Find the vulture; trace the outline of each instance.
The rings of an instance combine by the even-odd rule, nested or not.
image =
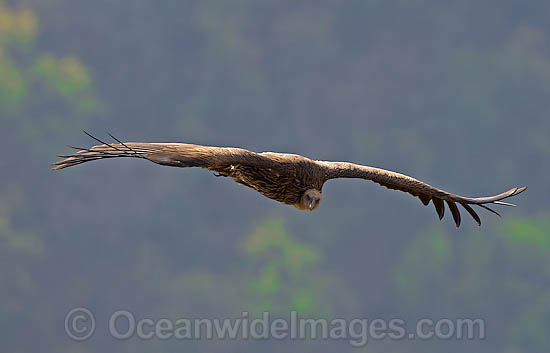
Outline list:
[[[514,188],[494,196],[484,197],[465,197],[442,190],[409,176],[388,170],[347,162],[340,162],[313,160],[297,154],[266,152],[258,153],[240,148],[207,146],[182,143],[161,143],[123,142],[109,134],[117,143],[106,143],[84,131],[89,136],[101,144],[88,148],[69,147],[77,150],[75,154],[57,156],[65,159],[53,163],[53,171],[95,160],[111,158],[126,157],[145,159],[160,165],[176,167],[197,167],[209,169],[217,176],[230,177],[236,182],[251,188],[269,198],[295,207],[300,210],[314,210],[319,207],[322,197],[322,187],[327,180],[339,178],[358,178],[372,181],[387,188],[406,192],[418,198],[426,206],[431,201],[440,219],[442,219],[447,205],[457,227],[461,225],[461,216],[457,204],[464,208],[480,226],[481,219],[472,206],[477,206],[499,215],[487,205],[497,205],[516,206],[501,200],[517,195],[526,190],[526,186]]]

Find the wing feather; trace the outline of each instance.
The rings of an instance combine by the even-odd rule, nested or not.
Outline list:
[[[420,198],[423,204],[427,205],[431,199],[440,219],[444,216],[445,203],[447,203],[457,227],[459,227],[461,222],[460,213],[456,204],[459,203],[474,219],[478,225],[481,225],[481,221],[478,215],[470,205],[476,205],[499,215],[498,213],[487,206],[489,204],[515,206],[509,203],[503,202],[501,200],[517,195],[526,190],[526,186],[513,188],[507,191],[494,196],[473,198],[453,194],[420,181],[409,176],[391,171],[373,167],[359,165],[347,162],[334,162],[318,161],[318,163],[326,169],[326,179],[343,178],[360,178],[372,181],[388,188],[403,191]]]
[[[161,165],[180,167],[199,167],[221,172],[231,165],[253,165],[258,167],[273,168],[275,162],[271,159],[254,152],[239,148],[205,146],[181,143],[157,143],[123,142],[111,135],[118,143],[109,144],[102,141],[85,132],[89,136],[103,144],[87,148],[73,148],[79,150],[73,155],[59,155],[64,159],[53,163],[53,170],[66,168],[90,161],[109,158],[122,157],[142,158]]]
[[[457,206],[456,205],[455,201],[451,200],[445,200],[445,201],[449,207],[450,210],[453,218],[457,227],[459,227],[461,222],[461,218],[460,213]]]
[[[471,206],[464,202],[460,202],[461,206],[465,208],[468,213],[472,216],[479,226],[481,226],[481,220],[478,214],[473,210]]]
[[[429,194],[421,193],[417,195],[425,206],[427,206],[432,198]]]
[[[432,202],[433,202],[435,208],[440,220],[444,217],[444,214],[445,208],[443,200],[439,198],[433,198]]]

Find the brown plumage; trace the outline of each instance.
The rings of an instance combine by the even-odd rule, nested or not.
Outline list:
[[[477,205],[499,215],[486,204],[513,205],[500,200],[519,194],[527,187],[513,188],[501,194],[489,197],[474,198],[459,196],[431,186],[411,177],[387,170],[345,162],[333,162],[312,160],[300,155],[268,152],[258,153],[239,148],[205,146],[180,143],[156,143],[122,142],[112,136],[118,143],[109,144],[87,134],[102,144],[88,148],[74,148],[79,151],[75,154],[58,156],[66,159],[53,163],[53,169],[57,170],[94,160],[119,157],[143,158],[161,165],[180,167],[197,167],[206,168],[215,172],[217,176],[231,177],[234,181],[252,188],[267,197],[286,204],[292,205],[301,210],[314,210],[320,205],[323,184],[329,179],[342,178],[360,178],[373,181],[388,188],[407,192],[419,198],[425,206],[432,202],[440,219],[444,216],[446,202],[457,227],[461,224],[461,217],[456,203],[460,204],[481,226],[480,218],[470,205]]]

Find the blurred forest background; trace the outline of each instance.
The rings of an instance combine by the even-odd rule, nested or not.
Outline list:
[[[283,350],[307,352],[550,352],[550,183],[550,2],[545,0],[387,1],[214,1],[0,0],[0,174],[0,327],[2,352],[152,352],[279,352]],[[203,170],[166,168],[135,159],[92,163],[54,173],[49,168],[56,155],[69,152],[65,145],[94,145],[81,128],[103,137],[107,131],[126,141],[179,142],[242,147],[257,151],[295,152],[315,159],[346,160],[400,171],[450,191],[473,196],[495,194],[514,186],[529,185],[529,190],[514,200],[520,207],[503,209],[503,219],[484,212],[480,229],[468,218],[457,231],[449,217],[440,223],[432,206],[425,207],[415,198],[359,180],[338,180],[325,184],[323,206],[311,213],[276,203],[247,188]],[[107,335],[106,319],[118,309],[130,310],[138,317],[240,317],[241,311],[260,312],[268,309],[285,317],[293,309],[306,316],[422,319],[431,318],[480,317],[486,319],[487,339],[470,341],[377,341],[357,350],[344,341],[118,341]],[[84,306],[96,313],[97,333],[84,343],[70,341],[63,329],[64,315],[73,307]]]

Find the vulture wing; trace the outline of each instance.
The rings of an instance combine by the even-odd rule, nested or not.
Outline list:
[[[360,178],[372,181],[388,188],[403,191],[419,198],[424,205],[428,205],[431,200],[440,219],[443,219],[445,208],[444,203],[447,204],[457,227],[459,227],[461,222],[461,218],[457,203],[459,204],[474,218],[478,225],[481,225],[481,221],[478,215],[470,205],[475,205],[484,208],[500,216],[497,212],[488,207],[489,204],[516,206],[502,201],[502,200],[516,195],[524,191],[527,187],[516,187],[495,196],[473,198],[456,195],[432,186],[409,176],[387,170],[345,162],[320,162],[327,170],[327,179],[342,178]]]

